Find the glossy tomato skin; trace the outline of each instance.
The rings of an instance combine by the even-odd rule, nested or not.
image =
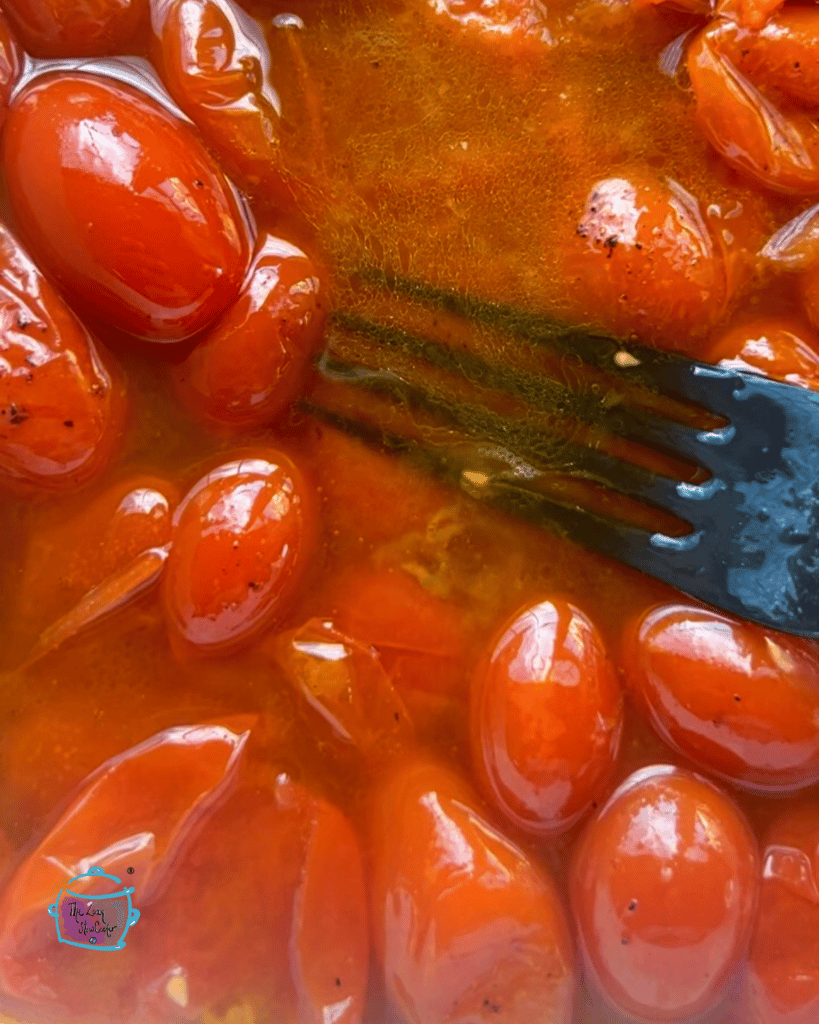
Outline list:
[[[819,1018],[819,805],[812,803],[792,808],[777,818],[767,833],[763,847],[763,864],[759,915],[751,950],[749,973],[749,988],[751,1000],[759,1024],[811,1024]]]
[[[250,256],[247,229],[239,203],[225,178],[193,131],[150,97],[123,83],[80,72],[42,74],[23,89],[11,104],[3,141],[5,178],[14,215],[37,260],[50,272],[81,313],[103,320],[135,336],[153,341],[178,341],[201,331],[235,300]]]
[[[6,18],[0,12],[0,127],[4,124],[10,94],[19,76],[21,68],[21,62],[19,48]]]
[[[654,766],[634,773],[622,784],[589,825],[574,853],[571,880],[572,903],[586,960],[597,983],[614,1004],[628,1014],[654,1022],[687,1020],[715,1005],[746,954],[757,906],[759,861],[755,840],[740,810],[714,786],[692,774],[670,766]]]
[[[673,605],[655,608],[627,630],[623,662],[629,689],[661,737],[682,753],[741,787],[752,791],[778,793],[802,788],[819,781],[819,659],[809,644],[695,606]]]
[[[65,490],[86,482],[105,466],[122,426],[125,396],[121,378],[110,356],[103,361],[87,331],[40,272],[11,232],[0,224],[0,454],[0,483],[13,487],[28,486],[51,490]]]
[[[260,238],[247,278],[235,303],[211,329],[179,368],[177,378],[184,398],[200,415],[239,427],[263,426],[280,416],[303,388],[309,362],[320,342],[326,314],[323,279],[314,261],[296,247],[267,233]]]
[[[171,551],[162,583],[162,601],[172,640],[180,641],[190,653],[221,653],[243,646],[282,612],[297,586],[318,542],[317,498],[298,469],[284,454],[270,450],[260,450],[219,466],[199,481],[183,500],[175,518]]]
[[[567,245],[563,264],[568,286],[581,320],[593,316],[609,330],[626,334],[633,333],[667,347],[676,347],[695,355],[697,337],[723,313],[729,294],[729,279],[722,250],[706,224],[698,201],[676,182],[661,181],[642,168],[596,182],[588,194],[572,240]]]
[[[197,126],[237,184],[266,202],[277,204],[293,202],[283,172],[280,152],[281,112],[279,98],[271,83],[271,63],[267,45],[257,24],[231,0],[156,0],[152,6],[152,55],[170,95]]]
[[[766,317],[732,328],[715,342],[705,357],[705,361],[748,372],[754,372],[798,386],[819,390],[819,338],[805,325],[787,319]]]
[[[4,7],[27,52],[36,57],[92,57],[124,52],[128,49],[145,13],[145,5],[138,0],[6,0]]]
[[[618,681],[597,629],[583,612],[563,599],[553,599],[526,608],[512,618],[489,647],[476,672],[471,695],[472,760],[485,797],[518,827],[544,837],[564,831],[577,822],[606,784],[616,760],[622,728],[623,701]]]
[[[374,945],[382,963],[389,996],[406,1020],[435,1024],[544,1024],[570,1024],[573,1010],[575,982],[573,953],[561,900],[553,884],[524,853],[494,829],[482,815],[468,785],[454,771],[423,759],[406,761],[380,782],[373,796],[370,830],[372,849],[371,901]]]

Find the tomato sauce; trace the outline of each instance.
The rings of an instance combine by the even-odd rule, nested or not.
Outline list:
[[[815,60],[819,23],[813,7],[765,2],[509,0],[154,0],[6,0],[0,20],[1,243],[0,277],[0,1015],[31,1024],[600,1024],[818,1024],[819,1004],[819,646],[728,618],[641,574],[505,516],[309,411],[324,396],[388,429],[427,430],[406,404],[331,387],[314,365],[323,348],[375,371],[414,372],[407,353],[344,337],[338,316],[365,317],[441,338],[450,349],[538,369],[579,396],[595,387],[569,355],[544,356],[495,328],[436,317],[377,285],[378,275],[434,286],[819,389],[819,257],[810,207],[819,191]],[[92,865],[120,881],[140,915],[110,957],[60,942],[51,908],[71,880],[103,917],[112,914]],[[563,489],[565,437],[532,416],[541,455]],[[440,395],[468,385],[439,367],[423,371]]]

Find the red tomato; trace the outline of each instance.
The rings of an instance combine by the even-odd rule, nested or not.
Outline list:
[[[0,483],[15,485],[31,484],[48,489],[70,489],[86,481],[105,465],[117,437],[124,413],[124,391],[110,358],[103,364],[89,335],[7,229],[0,224]]]
[[[759,918],[751,950],[749,989],[759,1024],[812,1024],[819,1019],[819,805],[813,804],[791,809],[777,819],[768,833],[764,847]]]
[[[469,787],[453,771],[429,762],[411,761],[380,783],[374,796],[371,824],[372,861],[371,898],[374,943],[382,963],[389,996],[406,1020],[435,1024],[480,1024],[570,1024],[575,990],[573,955],[562,903],[551,880],[481,816]]]
[[[590,825],[575,854],[571,885],[573,906],[588,963],[607,996],[625,1012],[657,1022],[685,1020],[717,1003],[727,982],[745,956],[757,907],[759,862],[755,841],[739,809],[712,785],[694,775],[669,766],[655,766],[635,773],[618,789]]]
[[[758,32],[745,29],[729,18],[717,18],[697,36],[688,51],[688,70],[696,102],[697,120],[707,139],[727,162],[762,185],[783,193],[819,194],[819,141],[813,116],[803,108],[819,103],[819,79],[813,57],[819,25],[819,14],[813,8],[789,7]],[[777,101],[777,107],[757,86],[767,89]]]
[[[673,180],[659,181],[646,172],[638,171],[596,182],[586,200],[574,240],[568,246],[563,266],[569,286],[584,318],[595,317],[607,328],[627,335],[631,333],[693,353],[695,343],[691,336],[705,331],[723,313],[728,297],[728,276],[722,251],[705,223],[697,200]]]
[[[192,120],[238,184],[268,201],[280,202],[292,200],[283,175],[280,147],[281,108],[279,98],[271,83],[270,53],[258,25],[230,0],[153,0],[152,7],[154,61],[172,98]]]
[[[324,284],[313,261],[296,247],[267,233],[261,237],[245,284],[234,306],[217,322],[179,368],[178,378],[183,395],[200,414],[241,427],[266,425],[282,414],[302,390],[308,364],[320,341],[325,319]]]
[[[587,810],[608,780],[617,756],[622,728],[622,695],[597,629],[581,611],[564,600],[543,601],[515,615],[490,645],[475,674],[471,707],[473,763],[485,797],[518,827],[541,836],[568,830]]]
[[[807,643],[697,607],[673,605],[654,609],[629,629],[624,649],[624,666],[631,691],[661,737],[676,749],[743,788],[764,792],[781,792],[805,787],[819,781],[819,658]]]
[[[265,643],[265,650],[273,656],[289,683],[314,714],[307,716],[310,734],[323,744],[328,742],[352,747],[358,755],[371,759],[385,759],[395,756],[412,740],[412,725],[407,711],[385,672],[375,651],[337,631],[330,623],[314,619],[298,629],[280,635]]]
[[[139,0],[6,0],[4,7],[28,53],[38,57],[80,57],[99,56],[128,51],[145,12],[145,4]]]
[[[5,121],[6,111],[10,94],[19,76],[21,68],[19,49],[6,19],[0,13],[0,128]]]
[[[188,649],[204,653],[221,653],[241,646],[272,622],[292,596],[315,549],[318,536],[316,498],[297,469],[285,455],[267,449],[219,466],[199,481],[186,496],[175,517],[173,544],[162,583],[162,599],[169,629]]]
[[[33,1000],[39,1011],[58,1011],[64,1020],[81,1016],[87,1002],[88,980],[58,941],[53,921],[45,911],[68,881],[95,865],[135,886],[134,905],[149,903],[166,883],[168,871],[201,818],[227,792],[234,779],[254,718],[238,715],[219,724],[183,726],[165,731],[105,763],[88,779],[81,792],[15,874],[3,896],[0,912],[0,977],[5,994],[26,1001]],[[74,890],[83,893],[85,882],[77,882]]]
[[[294,1024],[360,1024],[366,996],[369,953],[364,875],[358,840],[343,814],[323,799],[281,773],[268,781],[251,776],[246,786],[210,817],[195,843],[178,863],[168,887],[154,905],[156,918],[150,919],[151,909],[143,912],[139,971],[139,990],[149,1009],[146,1019],[162,1024],[178,1024],[182,1010],[186,1019],[196,1019],[205,1007],[223,1017],[228,1001],[240,995],[256,1010],[256,1020],[285,1021]],[[175,973],[178,984],[167,984]]]
[[[206,327],[235,300],[248,262],[248,241],[242,213],[229,185],[193,131],[149,97],[129,85],[76,71],[36,77],[15,99],[10,108],[3,141],[5,179],[13,211],[35,255],[84,313],[104,319],[132,335],[157,341],[181,340]]]
[[[750,372],[757,372],[769,377],[819,391],[819,339],[812,332],[801,325],[777,318],[764,318],[733,328],[718,339],[705,357],[705,361]]]

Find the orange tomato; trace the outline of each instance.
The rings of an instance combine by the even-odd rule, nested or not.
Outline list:
[[[65,72],[37,77],[16,96],[8,115],[3,142],[5,179],[13,212],[36,257],[84,313],[101,318],[138,337],[156,341],[183,340],[207,326],[234,301],[242,282],[249,257],[245,223],[236,196],[194,132],[155,101],[127,84],[79,72]]]
[[[572,869],[572,902],[588,966],[607,996],[625,1012],[650,1021],[683,1021],[713,1006],[745,956],[757,907],[760,862],[754,839],[739,809],[712,785],[694,775],[669,766],[655,766],[635,773],[621,785],[589,826],[576,851]]]
[[[321,338],[326,315],[323,280],[314,262],[297,247],[266,233],[259,240],[249,274],[237,300],[180,366],[176,376],[183,396],[199,414],[239,427],[262,426],[278,418],[299,394],[303,386],[309,363]]]
[[[87,57],[127,51],[144,17],[146,4],[140,0],[7,0],[3,8],[13,23],[27,52],[38,57]]]
[[[764,846],[759,916],[751,950],[749,985],[752,1004],[759,1024],[811,1024],[819,1018],[819,805],[808,804],[793,808],[777,818],[767,833]]]
[[[707,610],[685,605],[669,605],[652,610],[629,630],[623,651],[627,681],[634,696],[661,737],[682,753],[741,787],[762,792],[781,792],[802,788],[819,781],[819,658],[807,643]]]
[[[172,547],[162,582],[162,601],[170,633],[188,652],[221,653],[241,647],[272,622],[291,597],[315,548],[318,537],[316,498],[295,465],[286,456],[271,450],[260,450],[223,464],[202,478],[183,500],[175,518]]]
[[[171,96],[196,125],[237,183],[273,203],[292,202],[284,174],[280,152],[281,103],[271,83],[271,59],[259,26],[238,6],[229,0],[152,0],[152,52],[158,69]]]
[[[573,956],[563,906],[552,881],[483,817],[467,784],[451,770],[423,760],[409,761],[379,783],[373,798],[370,833],[372,848],[371,902],[374,945],[383,965],[388,994],[405,1019],[430,1024],[567,1024],[572,1018],[575,986]]]
[[[777,318],[766,317],[733,328],[719,338],[705,356],[705,361],[745,371],[761,373],[767,377],[819,391],[819,340],[812,331],[800,324]]]
[[[124,393],[120,377],[109,357],[103,362],[90,336],[9,231],[0,224],[0,483],[8,485],[34,485],[41,488],[67,490],[85,482],[105,466],[119,433],[124,413]]]
[[[705,222],[698,201],[673,180],[660,181],[647,172],[637,170],[597,182],[590,191],[573,240],[567,245],[563,267],[572,298],[582,318],[595,318],[611,331],[636,335],[694,353],[697,333],[702,334],[722,313],[728,300],[729,282],[723,254]]]
[[[518,827],[538,835],[550,835],[569,829],[585,812],[607,782],[616,761],[622,727],[622,694],[598,631],[581,610],[561,599],[540,602],[514,616],[490,645],[477,670],[472,691],[472,761],[485,797]]]

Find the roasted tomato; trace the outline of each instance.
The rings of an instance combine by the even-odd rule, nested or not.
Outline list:
[[[239,427],[260,426],[273,421],[284,412],[303,388],[307,367],[320,341],[325,318],[325,300],[321,277],[314,262],[299,249],[267,233],[259,241],[250,271],[237,301],[199,343],[178,370],[177,378],[184,398],[202,415]]]
[[[472,759],[486,798],[517,826],[542,836],[567,830],[581,817],[604,786],[616,760],[622,726],[622,695],[597,629],[581,611],[564,600],[544,601],[517,614],[492,643],[477,670],[472,692]]]
[[[659,765],[633,774],[614,794],[589,827],[575,853],[571,886],[573,906],[588,964],[604,992],[621,1010],[650,1021],[685,1021],[715,1004],[746,953],[757,908],[759,861],[755,840],[739,809],[712,785],[680,769]]]
[[[232,0],[152,0],[153,54],[168,91],[182,110],[190,117],[239,185],[270,202],[292,202],[283,174],[280,152],[280,100],[271,83],[270,55],[258,25]]]
[[[768,831],[764,845],[760,910],[751,952],[749,987],[753,1007],[760,1024],[811,1024],[819,1018],[819,804],[808,804],[791,809],[779,817]]]
[[[109,356],[104,364],[88,334],[8,230],[0,224],[0,449],[0,482],[10,485],[33,485],[50,489],[68,489],[86,481],[104,466],[123,422],[124,394],[121,381]]]
[[[183,500],[175,518],[171,552],[162,583],[163,604],[172,638],[182,641],[188,650],[203,653],[219,653],[242,646],[280,614],[294,591],[315,548],[318,536],[316,498],[297,468],[287,457],[275,451],[260,451],[219,466],[199,481]]]
[[[554,884],[517,848],[485,821],[469,788],[454,772],[429,761],[408,761],[380,783],[374,796],[371,823],[372,861],[371,900],[375,946],[382,963],[389,995],[407,1020],[440,1024],[567,1024],[572,1018],[575,987],[573,957],[563,906]]]
[[[705,357],[706,361],[749,372],[754,372],[795,385],[819,391],[819,340],[810,329],[798,323],[776,318],[764,318],[733,328],[716,341]]]
[[[150,97],[123,83],[78,71],[36,77],[12,102],[5,129],[3,154],[6,183],[14,215],[35,256],[73,300],[79,310],[142,338],[157,341],[182,340],[207,326],[234,301],[244,276],[249,254],[246,224],[234,193],[194,132]]]
[[[4,7],[27,52],[39,57],[76,57],[97,56],[127,51],[145,14],[144,0],[6,0]]]
[[[819,657],[809,643],[686,604],[655,608],[628,630],[623,654],[626,679],[637,702],[663,739],[702,765],[745,788],[762,792],[781,792],[805,787],[819,781]]]
[[[563,268],[581,318],[595,317],[609,330],[636,335],[694,354],[697,333],[701,334],[722,314],[729,296],[729,280],[722,250],[707,225],[697,200],[676,182],[658,180],[644,170],[598,181],[591,189],[576,228],[576,238],[567,245]]]

